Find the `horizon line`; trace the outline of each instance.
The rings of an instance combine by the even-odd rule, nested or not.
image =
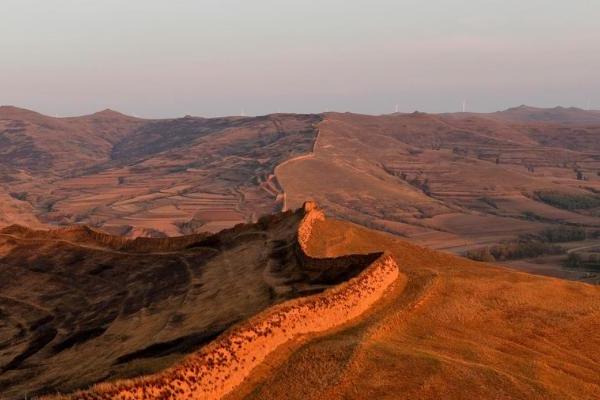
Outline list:
[[[524,104],[517,106],[509,107],[505,109],[487,112],[481,111],[460,111],[430,112],[417,110],[411,111],[393,111],[389,113],[371,113],[348,111],[341,111],[331,110],[316,112],[287,112],[281,111],[263,114],[258,114],[250,115],[245,111],[244,115],[236,114],[207,116],[186,114],[182,116],[164,117],[153,117],[139,116],[133,113],[125,113],[111,108],[107,108],[87,114],[65,115],[52,115],[37,111],[30,108],[8,104],[1,104],[0,110],[8,108],[37,114],[49,118],[66,119],[90,117],[98,114],[107,113],[112,113],[121,115],[126,117],[144,120],[163,120],[187,118],[201,118],[205,119],[222,118],[253,118],[274,115],[321,115],[330,113],[364,115],[368,116],[403,115],[418,114],[439,115],[451,115],[455,114],[474,115],[486,115],[522,109],[529,109],[537,111],[564,110],[569,110],[595,113],[600,111],[600,109],[589,109],[573,106],[565,106],[559,105],[552,107],[546,107],[532,106]]]

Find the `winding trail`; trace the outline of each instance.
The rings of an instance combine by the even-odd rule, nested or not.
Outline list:
[[[596,243],[597,244],[582,246],[567,250],[567,254],[570,254],[578,251],[595,248],[600,248],[600,244]]]

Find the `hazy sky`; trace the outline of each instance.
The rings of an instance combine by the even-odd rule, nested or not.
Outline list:
[[[378,114],[392,112],[397,103],[401,111],[457,111],[465,98],[470,111],[491,111],[525,103],[540,106],[558,105],[600,108],[600,0],[300,0],[0,0],[0,104],[11,104],[53,115],[76,115],[111,108],[130,114],[151,117],[181,116],[187,114],[206,116],[239,114],[243,108],[249,115],[291,111],[295,112],[348,111]]]

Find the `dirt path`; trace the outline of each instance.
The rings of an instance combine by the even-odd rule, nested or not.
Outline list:
[[[567,254],[570,254],[579,251],[594,248],[600,248],[600,244],[595,244],[593,245],[589,245],[578,247],[571,249],[567,250]]]

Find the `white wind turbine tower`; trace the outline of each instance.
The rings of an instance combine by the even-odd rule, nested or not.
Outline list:
[[[462,105],[462,111],[463,113],[466,112],[467,104],[466,100],[463,100]]]
[[[395,107],[395,113],[398,113],[399,111],[399,104],[396,104]]]

